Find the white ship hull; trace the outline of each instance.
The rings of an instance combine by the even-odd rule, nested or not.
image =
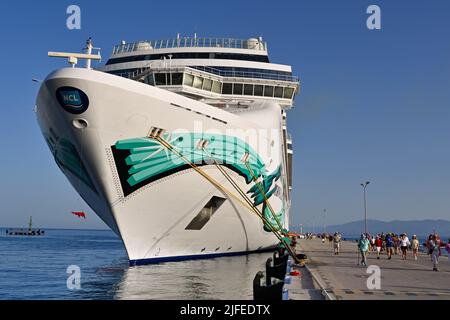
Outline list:
[[[273,248],[279,241],[274,234],[265,230],[261,219],[238,201],[224,193],[191,168],[183,166],[160,172],[131,186],[127,176],[125,160],[116,152],[120,143],[129,139],[145,139],[151,127],[164,128],[168,134],[182,129],[189,133],[207,132],[212,129],[219,135],[230,136],[230,132],[256,150],[265,165],[266,174],[280,170],[280,175],[273,181],[273,188],[277,189],[269,199],[274,211],[283,213],[280,223],[287,229],[289,205],[286,186],[281,117],[279,106],[272,103],[265,103],[255,110],[233,114],[194,100],[151,86],[98,71],[66,68],[56,71],[48,76],[41,87],[36,103],[38,122],[59,166],[75,189],[97,214],[123,241],[131,264],[137,264],[245,253]],[[87,110],[79,114],[68,112],[57,99],[57,90],[64,87],[77,88],[86,94],[89,101]],[[187,228],[212,197],[223,200],[201,229]],[[238,193],[213,163],[200,165],[202,170],[229,190]],[[228,165],[224,169],[246,193],[254,184]],[[248,130],[256,131],[258,139],[247,138]],[[268,149],[261,152],[261,145],[267,145]],[[264,211],[263,203],[256,207]]]

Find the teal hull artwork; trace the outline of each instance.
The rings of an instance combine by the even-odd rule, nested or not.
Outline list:
[[[255,179],[261,178],[259,184],[254,184],[247,192],[252,199],[255,206],[263,204],[263,214],[274,230],[280,230],[277,220],[282,223],[284,219],[285,210],[283,205],[281,210],[274,216],[266,204],[261,189],[269,200],[279,188],[273,184],[281,177],[281,169],[280,165],[273,173],[267,173],[263,160],[247,143],[238,138],[225,135],[202,133],[191,133],[164,133],[162,137],[190,162],[198,166],[209,165],[216,163],[225,166],[237,173],[244,178],[248,185]],[[185,161],[153,139],[145,137],[117,141],[112,148],[125,196],[146,184],[176,172],[189,168]],[[206,151],[198,146],[200,140],[206,143]],[[271,231],[270,226],[265,225],[264,230]],[[248,154],[247,163],[242,160]]]
[[[58,166],[63,172],[68,171],[79,179],[88,187],[93,191],[98,194],[97,190],[83,163],[81,158],[74,145],[68,140],[64,138],[56,136],[56,134],[51,131],[50,133],[44,134],[45,139],[54,157],[55,161]]]

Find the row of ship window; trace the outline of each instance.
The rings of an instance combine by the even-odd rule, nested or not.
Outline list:
[[[184,85],[203,90],[221,94],[245,95],[252,96],[259,96],[292,99],[294,92],[294,87],[289,87],[242,83],[224,83],[214,80],[192,75],[187,73],[154,73],[145,77],[144,82],[150,85],[158,86],[175,85]]]
[[[112,58],[107,61],[105,65],[110,65],[120,63],[142,61],[163,59],[164,58],[169,59],[169,55],[171,56],[170,59],[217,59],[238,60],[249,61],[264,62],[269,63],[269,58],[265,55],[250,55],[246,54],[226,53],[198,53],[170,53],[158,54],[136,55],[124,57],[116,58]]]

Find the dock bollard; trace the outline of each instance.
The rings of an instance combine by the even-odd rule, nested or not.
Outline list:
[[[273,258],[274,266],[277,265],[284,263],[286,263],[288,261],[289,255],[287,254],[280,254],[279,252],[275,251],[273,254]]]
[[[264,300],[264,292],[262,288],[261,282],[264,277],[264,275],[262,271],[258,271],[255,276],[253,282],[253,296],[254,300]]]
[[[276,280],[276,282],[272,284],[264,286],[262,284],[262,279],[264,275],[262,271],[259,271],[255,276],[253,283],[253,294],[254,300],[273,300],[278,301],[283,299],[283,291],[284,281]]]
[[[279,264],[275,264],[271,266],[272,259],[268,258],[266,262],[266,275],[267,279],[266,280],[266,285],[270,285],[272,283],[271,282],[270,278],[274,277],[275,278],[283,281],[286,273],[287,265],[287,260],[283,263]]]

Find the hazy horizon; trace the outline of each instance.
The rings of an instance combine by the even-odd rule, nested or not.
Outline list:
[[[379,220],[395,219],[416,220],[423,218],[450,219],[450,138],[450,58],[450,48],[448,20],[450,1],[427,3],[420,1],[376,1],[381,9],[381,30],[367,30],[367,7],[374,3],[365,0],[337,1],[328,0],[308,1],[291,1],[269,5],[257,1],[211,2],[202,0],[194,2],[178,2],[168,18],[166,14],[148,14],[166,12],[167,3],[130,0],[119,9],[107,2],[81,0],[76,3],[81,9],[81,30],[67,30],[66,25],[68,2],[41,1],[28,3],[12,2],[0,14],[0,23],[4,33],[2,39],[9,49],[2,50],[2,125],[0,131],[3,140],[1,173],[2,178],[0,226],[26,226],[31,214],[36,226],[83,229],[105,229],[105,225],[76,193],[55,163],[38,127],[33,110],[39,85],[30,79],[44,79],[52,70],[68,66],[64,60],[47,58],[47,51],[80,52],[88,37],[93,37],[94,45],[102,48],[103,64],[108,59],[113,46],[123,40],[130,41],[175,37],[177,33],[188,35],[246,38],[261,36],[267,41],[271,62],[292,65],[293,74],[300,77],[301,89],[288,116],[287,127],[293,138],[293,176],[292,205],[290,216],[291,226],[337,224],[363,219],[363,194],[360,182],[371,181],[367,189],[367,217]],[[71,211],[86,211],[87,219],[78,219]]]
[[[52,229],[57,229],[62,230],[60,229],[75,230],[111,230],[105,223],[97,227],[94,226],[90,227],[75,227],[77,226],[69,227],[56,226],[52,227],[47,227],[44,225],[35,225],[33,221],[33,228]],[[450,219],[433,219],[427,218],[429,219],[411,220],[401,220],[397,219],[395,220],[389,220],[367,219],[368,223],[373,222],[391,223],[394,222],[403,222],[408,223],[412,222],[435,221],[442,221],[450,223]],[[362,223],[365,221],[363,219],[348,221],[336,224],[328,225],[325,227],[329,228],[342,225],[354,223]],[[0,229],[15,228],[25,228],[29,226],[26,222],[25,224],[21,225],[14,225],[8,226],[4,225],[0,225]],[[303,225],[303,229],[312,229],[313,225]],[[313,227],[315,227],[319,232],[323,227],[323,225],[317,225]],[[291,227],[298,229],[300,225],[291,225]]]

